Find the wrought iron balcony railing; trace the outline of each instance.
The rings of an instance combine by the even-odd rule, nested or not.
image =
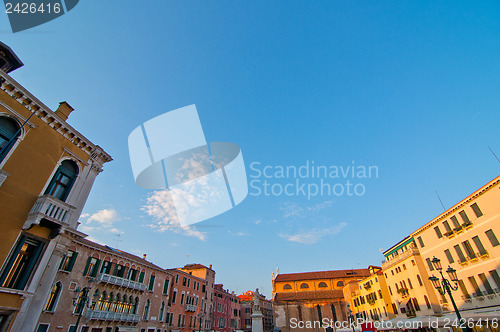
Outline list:
[[[139,322],[140,318],[138,314],[123,313],[104,311],[97,310],[93,310],[89,309],[86,313],[86,318],[92,320],[116,321],[122,322],[135,323]]]
[[[146,285],[142,283],[137,282],[123,278],[107,274],[101,273],[99,273],[96,278],[97,281],[110,284],[132,289],[140,291],[145,291],[146,289]]]

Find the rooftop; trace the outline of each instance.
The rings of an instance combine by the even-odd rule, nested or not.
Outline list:
[[[326,271],[306,272],[298,273],[280,274],[276,276],[275,280],[276,282],[293,281],[305,280],[322,279],[348,278],[353,277],[366,277],[370,275],[369,269],[366,268],[364,269],[335,270]]]
[[[340,289],[336,289],[334,290],[310,291],[289,292],[277,293],[276,292],[274,300],[277,301],[289,301],[306,300],[329,299],[343,299],[343,291]]]

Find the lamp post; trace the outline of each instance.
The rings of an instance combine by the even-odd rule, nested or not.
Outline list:
[[[87,286],[80,289],[78,288],[74,290],[73,301],[73,306],[76,306],[75,312],[78,313],[78,317],[76,323],[74,331],[77,332],[82,315],[85,307],[90,308],[96,304],[99,295],[96,289],[92,297],[89,296],[89,292],[92,288]],[[89,281],[92,282],[93,280]],[[91,298],[92,300],[90,303]]]
[[[443,296],[448,293],[455,311],[459,324],[463,321],[459,310],[455,302],[451,290],[455,291],[459,288],[457,275],[455,270],[449,265],[447,271],[450,281],[443,275],[441,262],[439,258],[434,257],[431,261],[435,269],[438,270],[441,276],[441,279],[433,275],[429,279],[438,292]],[[465,327],[465,331],[470,331],[469,327]]]

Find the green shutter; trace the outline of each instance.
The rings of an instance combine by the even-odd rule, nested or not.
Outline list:
[[[89,257],[86,264],[85,269],[84,267],[83,275],[86,276],[89,268],[92,257]]]
[[[99,269],[101,260],[97,259],[92,271],[91,272],[90,276],[92,277],[96,277],[97,273]]]
[[[148,290],[151,291],[153,290],[154,286],[155,276],[153,275],[151,275],[150,278]]]
[[[71,272],[74,265],[76,261],[77,255],[78,257],[78,253],[77,252],[73,252],[71,259],[68,265],[67,270],[69,272]]]
[[[139,283],[143,283],[144,279],[144,272],[141,272],[139,276],[139,280],[138,281]]]

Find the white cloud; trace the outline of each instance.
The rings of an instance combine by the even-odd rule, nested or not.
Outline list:
[[[160,232],[171,231],[185,235],[195,237],[203,241],[206,240],[206,234],[199,231],[193,226],[181,226],[178,220],[176,209],[174,205],[170,191],[166,190],[160,190],[152,193],[147,199],[146,204],[142,208],[147,214],[155,219],[155,223],[148,225],[148,226]]]
[[[328,235],[334,235],[339,233],[347,224],[345,223],[341,223],[330,228],[322,229],[313,229],[309,231],[295,234],[280,233],[278,236],[288,241],[293,242],[304,244],[314,244],[320,241],[324,237]]]
[[[117,212],[113,209],[103,209],[92,214],[85,213],[80,216],[80,220],[81,224],[79,230],[90,235],[102,233],[124,234],[115,224],[120,221],[121,218]]]
[[[329,201],[324,201],[320,203],[314,204],[310,206],[301,206],[297,204],[289,202],[285,202],[280,208],[283,214],[283,217],[288,218],[304,218],[308,216],[312,213],[318,212],[329,207],[334,203],[332,199]]]

